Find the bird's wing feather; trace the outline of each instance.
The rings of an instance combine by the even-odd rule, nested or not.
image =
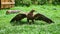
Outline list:
[[[38,13],[34,15],[34,19],[37,20],[41,20],[46,22],[49,23],[54,22],[52,20],[45,16],[41,14]]]
[[[26,14],[17,14],[15,17],[14,16],[10,22],[17,21],[21,20],[26,17]]]

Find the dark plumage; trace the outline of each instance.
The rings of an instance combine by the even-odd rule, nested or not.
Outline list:
[[[10,22],[17,21],[18,21],[26,17],[26,15],[24,14],[19,14],[15,16],[15,18],[14,16]]]
[[[34,24],[34,20],[40,20],[44,21],[48,23],[54,23],[52,20],[43,15],[39,13],[34,15],[33,12],[35,12],[35,10],[31,10],[30,12],[26,14],[27,13],[23,14],[19,14],[14,17],[10,22],[17,21],[19,21],[23,19],[23,18],[27,18],[27,23],[32,24],[28,21],[31,20]]]
[[[48,23],[54,23],[52,20],[43,15],[39,13],[35,15],[34,16],[35,21],[36,20],[40,20],[44,21]]]
[[[29,22],[29,20],[33,20],[32,21],[34,24],[34,19],[33,12],[35,12],[35,10],[31,10],[27,15],[27,22]]]

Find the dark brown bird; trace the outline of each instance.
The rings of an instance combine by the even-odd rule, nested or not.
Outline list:
[[[27,23],[32,24],[28,21],[31,20],[34,24],[34,20],[40,20],[44,21],[48,23],[54,23],[52,20],[43,15],[39,13],[38,13],[34,15],[33,12],[35,12],[35,10],[31,10],[29,13],[25,14],[18,14],[9,22],[18,21],[19,21],[25,18],[27,18]]]

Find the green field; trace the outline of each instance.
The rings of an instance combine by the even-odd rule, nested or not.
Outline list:
[[[35,6],[33,5],[29,7],[22,7],[20,6],[9,9],[4,9],[0,10],[0,34],[60,34],[60,6],[58,5],[55,6],[51,5],[44,5],[40,6],[42,5]],[[32,9],[35,9],[37,11],[34,13],[40,13],[44,15],[54,21],[56,23],[53,23],[49,24],[43,21],[35,21],[35,24],[27,25],[29,24],[17,25],[15,23],[15,26],[12,26],[10,22],[10,20],[17,14],[12,14],[6,15],[6,10],[20,10],[24,12],[28,12]],[[22,23],[27,23],[26,18],[22,20]]]

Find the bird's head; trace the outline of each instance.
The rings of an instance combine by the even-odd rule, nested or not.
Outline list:
[[[34,10],[33,8],[30,12],[32,13],[36,11]]]

